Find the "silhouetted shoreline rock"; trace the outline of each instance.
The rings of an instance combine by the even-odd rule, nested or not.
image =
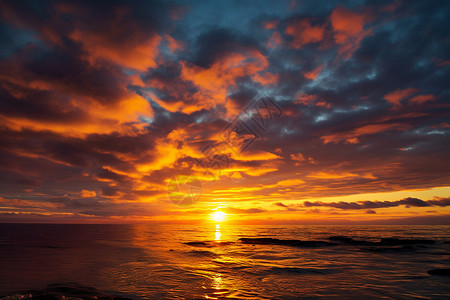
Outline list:
[[[23,291],[6,296],[0,297],[0,299],[5,300],[14,300],[18,299],[25,300],[60,300],[64,299],[103,300],[131,300],[131,298],[122,297],[104,293],[95,288],[83,286],[77,283],[60,283],[48,285],[46,289],[40,290],[33,290]]]
[[[328,238],[330,242],[318,240],[286,240],[274,238],[241,238],[238,240],[245,244],[260,245],[276,245],[296,247],[311,248],[315,247],[338,246],[346,245],[357,246],[365,246],[359,250],[373,252],[413,252],[420,248],[427,248],[427,245],[436,243],[436,241],[427,239],[409,239],[387,238],[382,238],[378,241],[374,241],[356,240],[350,237],[342,236],[331,236]],[[191,242],[191,245],[197,244],[203,242]]]
[[[429,270],[427,273],[431,275],[446,276],[450,276],[450,269],[431,269],[433,270]]]
[[[199,241],[191,241],[193,242],[189,242],[183,243],[190,246],[199,247],[211,247],[213,246],[205,242]]]
[[[356,240],[352,238],[343,236],[330,236],[329,239],[330,241],[334,241],[339,243],[342,244],[360,246],[367,246],[374,245],[377,243],[361,240]]]
[[[427,239],[406,239],[388,238],[382,238],[380,244],[387,245],[391,245],[395,246],[406,245],[425,244],[432,244],[436,243],[436,241]]]
[[[360,246],[399,246],[424,245],[428,245],[436,243],[436,241],[427,239],[409,239],[387,238],[381,238],[379,242],[374,242],[362,240],[356,240],[352,238],[343,236],[330,236],[328,240],[338,242],[342,244]]]
[[[397,253],[402,252],[400,253],[409,252],[415,252],[417,249],[412,246],[408,245],[407,246],[387,247],[371,247],[363,248],[360,250],[378,253]]]

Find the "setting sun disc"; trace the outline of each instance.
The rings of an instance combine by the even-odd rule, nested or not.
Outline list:
[[[226,217],[226,213],[225,213],[221,211],[215,211],[217,212],[213,212],[211,215],[212,220],[217,221],[215,222],[220,222],[224,221],[225,217]]]

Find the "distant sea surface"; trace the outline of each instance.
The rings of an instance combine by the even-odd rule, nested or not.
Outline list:
[[[450,299],[450,277],[426,274],[428,270],[450,268],[450,226],[257,226],[215,225],[64,225],[42,224],[0,224],[0,296],[27,289],[41,289],[52,283],[75,282],[109,292],[117,292],[135,299],[218,299],[225,298],[248,299]]]

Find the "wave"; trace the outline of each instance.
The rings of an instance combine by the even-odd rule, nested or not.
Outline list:
[[[325,275],[336,274],[342,271],[337,269],[319,268],[312,268],[290,267],[281,267],[275,266],[273,267],[254,267],[250,269],[245,270],[245,272],[250,273],[256,275],[281,275],[285,274],[290,275],[296,274],[301,275]]]
[[[235,242],[217,241],[193,241],[189,242],[184,242],[184,244],[194,247],[201,247],[210,248],[220,246],[224,246],[229,245],[234,243]]]
[[[420,245],[427,244],[425,245],[435,244],[436,242],[435,240],[425,239],[401,239],[388,237],[382,238],[377,242],[368,241],[364,240],[356,240],[350,237],[340,236],[330,236],[329,239],[331,241],[349,245],[366,246],[399,246],[416,245]]]
[[[279,245],[297,247],[302,247],[309,248],[316,247],[335,246],[339,244],[322,241],[314,241],[292,240],[285,240],[273,238],[240,238],[239,241],[246,244],[254,244],[275,245]]]
[[[203,257],[217,257],[217,254],[213,252],[209,251],[201,250],[194,250],[186,252],[189,255]]]

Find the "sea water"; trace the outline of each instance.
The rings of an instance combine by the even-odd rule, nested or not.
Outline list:
[[[0,296],[27,289],[41,289],[52,283],[75,282],[87,286],[137,299],[219,299],[223,298],[252,299],[450,299],[450,277],[428,275],[427,270],[439,268],[450,268],[450,239],[450,226],[269,226],[212,224],[205,225],[84,225],[40,224],[0,224]],[[406,245],[377,245],[382,238],[413,239],[433,239],[433,243]],[[326,244],[311,245],[281,244],[274,240],[258,240],[262,238],[274,238],[280,240],[321,241]],[[332,236],[342,236],[358,241],[367,241],[368,245],[355,243],[333,243]],[[243,243],[241,238],[257,238],[254,242]]]

